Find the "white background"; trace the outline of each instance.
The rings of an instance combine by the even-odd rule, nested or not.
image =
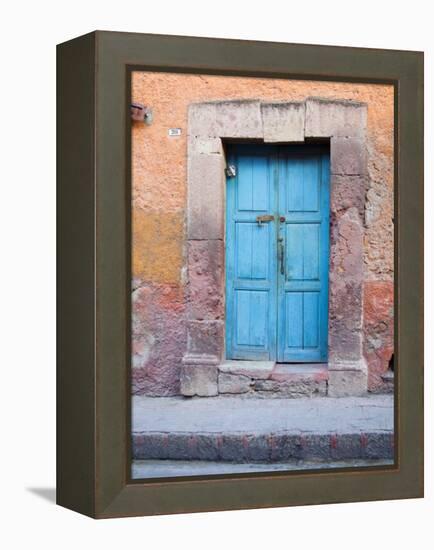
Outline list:
[[[433,17],[429,1],[345,0],[291,1],[181,0],[128,1],[27,1],[2,3],[1,34],[0,138],[2,142],[0,219],[1,251],[1,383],[1,515],[0,542],[3,548],[159,548],[195,549],[270,548],[370,549],[385,548],[432,548],[434,539],[433,472],[433,290],[433,262],[432,245],[434,218],[430,211],[434,202],[432,185],[433,115]],[[384,48],[424,50],[426,65],[426,282],[426,499],[279,509],[94,521],[54,505],[55,456],[55,44],[97,29]]]

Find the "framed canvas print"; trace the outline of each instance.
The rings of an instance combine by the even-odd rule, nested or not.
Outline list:
[[[107,32],[94,32],[58,46],[58,189],[59,297],[58,356],[58,503],[95,518],[419,497],[423,495],[423,53]]]

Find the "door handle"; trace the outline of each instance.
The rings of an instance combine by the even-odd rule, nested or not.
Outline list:
[[[280,272],[283,276],[285,274],[285,270],[284,253],[284,245],[283,238],[279,237],[278,241],[279,253],[278,251],[279,256],[280,266]]]
[[[261,224],[263,223],[267,223],[274,220],[274,216],[272,215],[258,215],[256,218],[256,220],[259,226],[263,225]]]

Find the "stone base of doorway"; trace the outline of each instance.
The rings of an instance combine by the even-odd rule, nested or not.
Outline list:
[[[358,469],[367,467],[392,466],[394,462],[392,459],[359,459],[337,460],[290,460],[286,462],[272,464],[256,462],[243,463],[208,461],[172,460],[134,460],[132,465],[131,474],[132,479],[146,479],[218,475],[262,473],[291,471],[324,470],[348,468]]]
[[[327,364],[281,364],[270,361],[226,361],[218,366],[218,394],[247,394],[259,397],[286,397],[290,398],[323,396],[327,395],[329,373]]]
[[[335,361],[331,364],[323,363],[284,364],[271,361],[257,361],[229,360],[219,364],[215,359],[213,363],[207,355],[205,362],[199,355],[194,362],[190,359],[183,366],[181,377],[181,393],[185,396],[190,396],[245,395],[260,397],[287,397],[291,398],[308,397],[322,397],[329,396],[333,397],[364,396],[367,391],[367,368],[364,360],[354,361]]]
[[[192,398],[152,398],[141,396],[133,396],[132,449],[134,459],[183,460],[248,463],[256,462],[271,463],[277,462],[321,460],[325,461],[381,459],[392,460],[394,453],[393,395],[371,395],[366,397],[315,399],[310,398],[269,400],[242,397]]]

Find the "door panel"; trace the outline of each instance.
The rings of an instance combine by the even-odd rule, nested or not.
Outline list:
[[[276,359],[277,306],[276,263],[276,220],[259,224],[256,220],[257,215],[273,214],[277,212],[275,163],[272,156],[273,149],[268,147],[238,146],[228,156],[228,162],[236,166],[236,176],[227,180],[226,243],[226,342],[227,358],[238,359]]]
[[[315,349],[319,347],[319,308],[320,292],[303,292],[303,337],[304,335],[303,343],[305,349]]]
[[[281,148],[279,156],[278,186],[279,208],[279,215],[282,221],[279,225],[278,237],[283,247],[284,261],[284,269],[278,270],[278,362],[321,362],[327,360],[328,287],[329,223],[329,172],[328,155],[317,149],[307,147],[296,152]]]
[[[262,291],[245,290],[240,289],[235,291],[235,307],[236,317],[235,321],[236,331],[236,339],[235,344],[239,347],[246,346],[259,348],[258,351],[265,350],[267,343],[267,325],[269,305],[269,299],[268,292]]]
[[[251,153],[249,153],[244,156],[237,155],[237,184],[236,188],[237,204],[237,211],[247,211],[245,212],[256,211],[260,212],[269,210],[270,202],[270,183],[268,175],[269,167],[266,157],[260,155],[256,156],[252,153],[253,149],[250,149]]]
[[[286,190],[286,212],[316,212],[319,210],[320,188],[320,168],[317,162],[310,162],[303,153],[295,152],[293,155],[282,150],[279,177],[285,182]],[[285,210],[284,203],[282,203],[282,210]],[[292,158],[288,158],[289,154]]]
[[[236,254],[235,259],[237,279],[244,279],[265,280],[269,279],[269,265],[270,261],[269,254],[269,243],[271,238],[269,224],[259,227],[256,222],[235,221],[235,236]]]
[[[286,330],[283,334],[286,339],[286,348],[293,348],[297,349],[303,347],[303,293],[299,292],[286,292],[285,297]]]
[[[329,163],[327,150],[321,147],[299,146],[238,145],[230,148],[227,162],[236,166],[236,176],[227,179],[226,244],[226,356],[233,359],[267,359],[285,362],[321,362],[327,360],[329,212]],[[273,215],[272,221],[257,223],[257,215]]]
[[[286,226],[286,276],[287,280],[297,280],[301,281],[312,280],[319,280],[320,244],[320,223],[305,224],[299,223],[288,223]]]

